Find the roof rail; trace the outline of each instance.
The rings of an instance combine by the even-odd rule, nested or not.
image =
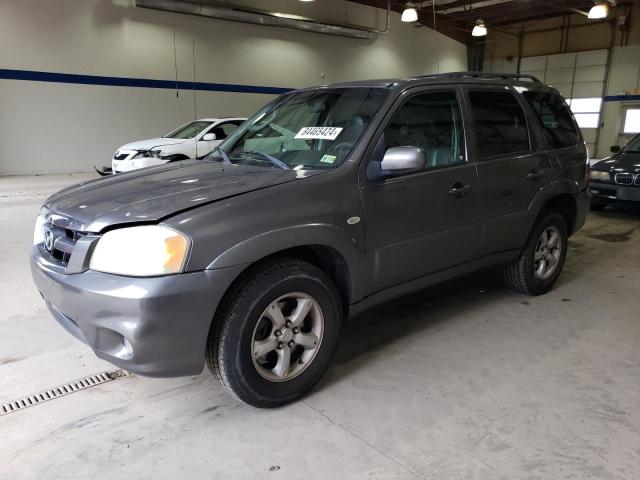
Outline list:
[[[491,79],[501,79],[511,81],[527,81],[531,82],[542,83],[538,78],[532,75],[522,74],[496,73],[467,71],[463,72],[454,72],[448,73],[427,75],[419,76],[419,78],[458,78],[467,77]]]

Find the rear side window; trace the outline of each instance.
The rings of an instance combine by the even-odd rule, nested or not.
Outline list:
[[[526,91],[522,94],[536,113],[542,124],[546,136],[550,145],[554,148],[560,148],[574,146],[578,144],[579,136],[572,118],[569,108],[564,100],[560,96],[553,94],[540,92]]]
[[[530,151],[529,136],[525,114],[514,95],[507,91],[471,90],[469,94],[476,133],[476,137],[479,159],[486,159],[495,156]]]

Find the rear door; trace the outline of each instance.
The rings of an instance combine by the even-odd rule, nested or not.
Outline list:
[[[475,257],[477,227],[473,206],[477,192],[477,177],[474,166],[468,162],[460,102],[461,91],[456,87],[443,88],[426,87],[405,92],[376,139],[377,148],[373,156],[382,154],[391,147],[412,146],[423,149],[427,164],[423,171],[402,176],[380,180],[363,179],[361,184],[365,215],[366,249],[372,253],[374,260],[373,290],[378,290],[405,282],[470,260]]]
[[[536,152],[538,139],[533,137],[522,99],[511,87],[469,85],[464,88],[473,134],[472,149],[478,172],[479,187],[476,199],[476,212],[480,223],[479,240],[479,257],[522,247],[523,230],[528,230],[528,208],[534,196],[545,183],[551,172],[551,164],[545,152]]]

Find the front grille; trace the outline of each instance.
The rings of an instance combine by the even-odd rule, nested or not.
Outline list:
[[[615,183],[622,185],[632,185],[634,182],[634,175],[630,173],[616,173],[614,177],[615,181]]]
[[[77,231],[59,226],[52,223],[48,223],[44,225],[45,241],[44,243],[45,249],[54,260],[59,264],[66,267],[68,263],[75,245],[79,238],[87,234],[86,233]]]
[[[635,175],[635,178],[634,183],[636,186],[640,186],[640,174],[636,174],[638,175]]]

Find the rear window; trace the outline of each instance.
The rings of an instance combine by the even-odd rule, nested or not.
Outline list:
[[[507,91],[471,90],[469,95],[475,127],[478,152],[480,160],[497,156],[528,151],[530,150],[529,137],[525,113],[514,95]]]
[[[560,96],[549,93],[529,91],[524,91],[523,95],[536,113],[543,127],[545,134],[550,145],[555,148],[560,148],[574,146],[578,144],[579,138],[579,134],[573,121],[571,113],[567,104]]]

